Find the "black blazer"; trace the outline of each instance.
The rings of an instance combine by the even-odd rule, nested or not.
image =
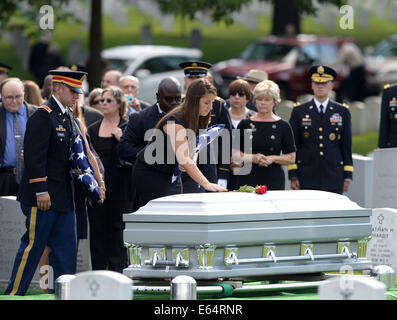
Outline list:
[[[3,162],[5,149],[6,141],[6,136],[7,132],[6,127],[6,111],[3,105],[4,104],[0,104],[0,167],[2,163]],[[38,107],[24,102],[27,108],[27,117],[30,118],[35,111],[36,111]]]
[[[91,125],[88,129],[88,133],[90,137],[92,145],[99,155],[104,166],[105,172],[106,198],[108,200],[132,200],[133,196],[132,189],[132,166],[124,166],[119,160],[116,149],[119,142],[114,138],[113,138],[111,154],[112,154],[112,158],[108,161],[102,158],[101,159],[100,147],[98,147],[101,142],[99,138],[99,129],[103,120],[100,120]],[[124,131],[127,126],[127,122],[125,119],[121,119],[118,126],[120,128]]]
[[[163,115],[159,111],[157,104],[155,104],[150,107],[136,113],[131,114],[129,118],[128,124],[120,140],[117,150],[119,156],[121,160],[126,161],[132,164],[136,161],[137,153],[144,148],[148,142],[144,140],[145,134],[147,131],[154,128]]]
[[[37,206],[36,193],[43,192],[48,192],[51,199],[51,210],[67,213],[68,203],[72,198],[72,191],[71,186],[72,178],[70,174],[70,159],[71,149],[74,137],[72,125],[73,117],[69,109],[63,116],[60,108],[52,96],[46,105],[39,107],[37,111],[28,119],[26,129],[24,141],[24,163],[25,167],[18,194],[16,199],[26,205],[33,206]]]

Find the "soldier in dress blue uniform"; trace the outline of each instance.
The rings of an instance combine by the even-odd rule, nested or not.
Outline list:
[[[392,85],[388,84],[384,86],[384,90],[382,95],[381,106],[380,124],[378,144],[378,148],[388,148],[397,147],[397,84]]]
[[[336,73],[332,68],[325,66],[313,66],[310,70],[314,99],[301,105],[297,102],[291,114],[290,123],[294,134],[297,150],[296,163],[288,166],[288,171],[292,189],[313,189],[333,192],[341,194],[348,191],[353,172],[352,155],[352,145],[351,116],[347,105],[343,105],[329,99],[329,94],[333,88],[333,81],[336,77]]]
[[[217,139],[218,150],[215,153],[214,146],[216,146],[215,141],[206,148],[207,159],[201,159],[199,154],[198,166],[207,179],[212,183],[216,183],[226,188],[227,188],[227,181],[231,172],[230,165],[230,160],[232,140],[231,142],[232,126],[230,116],[225,100],[217,96],[213,103],[210,120],[209,127],[218,124],[224,124],[226,129],[222,132],[221,137]],[[180,66],[184,71],[185,92],[191,83],[198,78],[208,77],[208,71],[212,66],[211,64],[200,61],[187,61],[180,64]],[[189,187],[189,182],[184,181],[184,192],[204,192],[203,188],[195,188],[193,185]],[[228,137],[230,147],[226,154],[222,154],[222,146],[224,137]],[[217,159],[213,159],[217,153]],[[205,154],[202,150],[201,155]]]
[[[25,295],[46,245],[50,248],[49,261],[53,271],[53,279],[56,280],[60,275],[76,273],[77,255],[76,226],[73,201],[72,182],[70,171],[70,157],[76,129],[74,125],[72,112],[70,108],[79,99],[79,94],[83,93],[82,86],[86,73],[77,71],[66,71],[54,70],[49,72],[53,77],[53,94],[47,104],[39,108],[27,121],[24,145],[24,158],[25,168],[20,185],[17,199],[21,204],[21,208],[26,217],[26,224],[27,230],[21,239],[21,243],[15,259],[12,275],[5,293],[11,295]],[[49,293],[53,292],[50,285]]]

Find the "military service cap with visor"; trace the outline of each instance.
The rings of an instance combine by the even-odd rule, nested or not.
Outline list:
[[[12,69],[12,67],[6,64],[2,63],[0,63],[0,73],[6,73],[8,74]]]
[[[186,77],[194,77],[201,78],[206,76],[208,71],[212,66],[211,64],[205,62],[199,61],[186,61],[188,62],[183,62],[178,65],[183,69]]]
[[[309,72],[311,77],[311,80],[316,83],[326,83],[326,82],[335,80],[337,74],[335,70],[327,66],[318,65],[310,68]]]
[[[73,91],[77,93],[83,94],[84,93],[83,88],[83,82],[88,73],[80,71],[58,70],[52,70],[48,73],[52,75],[52,79],[53,83],[62,83],[66,85]]]

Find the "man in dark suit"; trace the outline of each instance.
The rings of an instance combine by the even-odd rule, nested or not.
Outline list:
[[[170,77],[162,80],[159,85],[156,95],[158,101],[153,105],[143,110],[130,115],[128,124],[120,140],[118,147],[118,151],[119,157],[123,162],[131,165],[135,162],[137,153],[145,147],[148,142],[149,137],[145,138],[145,134],[148,134],[150,130],[154,128],[159,120],[167,113],[180,104],[181,100],[181,86],[177,79]]]
[[[232,143],[231,137],[232,131],[232,126],[229,112],[227,108],[226,103],[222,98],[216,97],[212,105],[211,118],[209,125],[209,127],[217,124],[225,124],[225,130],[221,133],[220,137],[199,153],[198,166],[199,168],[204,175],[210,182],[218,184],[226,188],[228,179],[231,171],[230,166],[231,147]],[[200,61],[187,61],[180,64],[180,67],[183,68],[185,76],[184,79],[185,87],[184,85],[185,92],[194,80],[205,77],[211,79],[208,72],[212,65],[208,63]],[[204,192],[203,188],[196,188],[197,184],[185,174],[182,174],[182,179],[186,179],[188,181],[184,181],[184,192]],[[223,150],[224,139],[228,139],[229,146],[228,150]],[[217,145],[217,150],[214,149]],[[217,159],[215,158],[217,154]]]
[[[25,295],[46,245],[50,248],[49,260],[54,281],[62,274],[72,274],[76,273],[77,249],[75,215],[74,211],[70,160],[71,152],[76,130],[70,106],[76,103],[82,90],[82,83],[87,73],[75,71],[66,71],[54,70],[49,72],[53,77],[53,94],[47,104],[39,108],[27,121],[24,145],[24,160],[25,168],[22,178],[17,198],[21,203],[21,208],[26,217],[26,224],[27,230],[21,239],[21,243],[15,259],[11,277],[5,294],[14,295]],[[53,283],[50,283],[49,293],[53,292]]]
[[[336,73],[333,69],[326,66],[313,66],[310,70],[314,99],[301,105],[296,103],[290,118],[290,122],[294,135],[297,150],[296,163],[287,167],[292,189],[313,189],[333,192],[341,194],[348,191],[353,172],[351,117],[348,106],[330,100],[329,95],[333,88],[333,81],[336,77]]]
[[[384,89],[382,95],[381,105],[380,126],[379,130],[378,147],[381,148],[388,148],[397,147],[397,84],[392,85],[388,84],[384,86]]]
[[[0,108],[0,196],[16,196],[18,191],[21,176],[23,169],[23,160],[21,156],[27,119],[37,110],[37,106],[32,105],[24,102],[24,87],[22,81],[17,78],[8,78],[0,84],[0,92],[3,98]]]

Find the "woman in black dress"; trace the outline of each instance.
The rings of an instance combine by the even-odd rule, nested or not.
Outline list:
[[[192,82],[188,89],[183,103],[164,116],[157,124],[154,131],[152,142],[147,145],[137,156],[133,171],[133,182],[136,187],[136,196],[139,202],[139,206],[143,206],[148,202],[153,199],[169,195],[181,193],[183,188],[180,178],[177,184],[173,185],[171,181],[176,165],[207,191],[226,191],[228,190],[216,184],[209,182],[197,167],[195,160],[190,157],[193,153],[196,141],[196,137],[200,129],[205,129],[208,125],[213,102],[216,97],[217,90],[207,79],[199,79]],[[134,210],[139,209],[134,203]]]
[[[242,168],[238,177],[238,186],[249,185],[253,186],[260,185],[266,185],[269,190],[285,190],[285,176],[281,165],[287,165],[295,163],[295,153],[296,149],[292,130],[288,122],[283,120],[273,112],[276,105],[280,100],[280,92],[277,84],[269,80],[265,80],[257,84],[254,90],[254,100],[258,113],[250,118],[242,120],[237,127],[240,129],[240,150],[234,151],[234,156],[239,159],[233,161],[240,163],[245,162],[244,166],[251,161],[253,167],[248,174],[243,174]]]
[[[96,122],[89,126],[88,131],[93,147],[96,151],[104,167],[105,174],[106,198],[102,205],[94,202],[88,206],[88,213],[90,232],[90,249],[92,266],[93,270],[111,270],[122,273],[122,269],[126,267],[126,250],[123,243],[123,235],[124,225],[122,217],[128,202],[132,201],[132,183],[131,178],[132,168],[120,166],[116,150],[118,144],[123,131],[127,124],[126,116],[127,114],[127,102],[122,91],[117,87],[109,87],[103,90],[102,96],[104,101],[101,105],[104,118]]]

